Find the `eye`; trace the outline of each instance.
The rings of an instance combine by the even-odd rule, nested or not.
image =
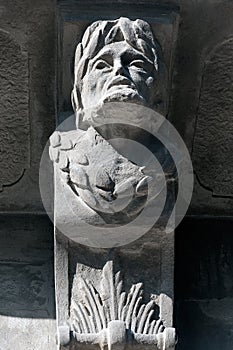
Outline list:
[[[111,65],[104,60],[101,59],[97,61],[94,66],[94,69],[102,70],[105,69],[110,69],[111,67]]]
[[[133,61],[129,64],[130,69],[131,68],[137,68],[141,69],[146,70],[146,66],[147,66],[145,62],[141,60],[135,60]]]

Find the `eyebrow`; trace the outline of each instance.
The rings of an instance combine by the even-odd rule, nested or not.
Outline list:
[[[149,64],[153,65],[153,61],[151,60],[145,55],[140,51],[136,50],[134,47],[130,47],[127,50],[122,52],[122,55],[130,58],[131,61],[137,58],[139,59],[146,60]],[[90,60],[91,65],[93,66],[98,59],[102,59],[107,61],[109,64],[108,59],[112,57],[113,57],[114,51],[112,48],[107,48],[107,50],[104,46],[104,48],[102,48],[96,56]],[[130,50],[130,52],[127,51]],[[103,51],[102,53],[100,52]],[[105,52],[104,50],[105,48]]]
[[[101,54],[96,56],[91,60],[91,64],[94,65],[97,60],[101,59],[107,61],[109,64],[108,60],[109,62],[109,58],[112,58],[113,56],[110,52],[108,53],[109,52],[105,52]],[[112,63],[113,63],[113,62],[110,62]],[[114,60],[111,60],[112,61]]]
[[[153,65],[153,62],[145,55],[140,51],[137,50],[133,48],[132,51],[133,52],[127,52],[127,51],[122,54],[124,55],[128,58],[127,56],[129,55],[129,58],[131,58],[131,61],[138,59],[140,59],[147,62],[148,63],[152,65]]]

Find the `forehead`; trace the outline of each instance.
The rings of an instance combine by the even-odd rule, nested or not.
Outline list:
[[[106,56],[110,56],[114,58],[121,57],[125,57],[129,59],[132,58],[132,60],[136,58],[137,57],[148,61],[152,63],[151,61],[145,54],[129,45],[127,42],[121,41],[122,42],[117,42],[106,45],[100,50],[92,60],[93,61],[97,60],[99,58]]]

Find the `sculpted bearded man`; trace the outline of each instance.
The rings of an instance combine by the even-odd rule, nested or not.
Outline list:
[[[83,37],[82,42],[78,44],[75,55],[74,80],[74,86],[72,94],[72,103],[77,116],[77,127],[82,126],[82,122],[89,118],[85,115],[85,111],[95,110],[99,107],[108,102],[130,102],[146,106],[161,112],[164,108],[162,80],[165,80],[160,78],[162,71],[158,44],[154,42],[153,34],[148,23],[141,20],[132,21],[127,18],[121,18],[114,21],[99,21],[94,23],[88,27]]]
[[[60,169],[66,173],[66,181],[78,201],[78,205],[85,211],[100,215],[104,222],[124,222],[138,214],[142,209],[146,199],[148,179],[142,168],[121,155],[104,139],[106,136],[102,127],[103,133],[98,133],[98,125],[107,121],[107,135],[113,136],[114,125],[108,122],[110,117],[117,117],[117,122],[125,122],[128,117],[135,119],[139,116],[138,126],[140,127],[140,117],[152,123],[156,122],[150,119],[149,112],[145,115],[145,106],[157,111],[163,111],[165,107],[163,96],[164,91],[160,76],[159,46],[155,42],[149,24],[141,20],[130,21],[127,17],[112,21],[98,21],[88,27],[76,49],[75,55],[74,78],[74,84],[72,94],[72,102],[76,117],[77,131],[73,133],[62,136],[61,144],[67,144],[67,138],[71,138],[70,142],[74,145],[68,152],[61,151],[61,160]],[[137,139],[139,133],[140,139],[144,137],[142,129],[128,131],[125,126],[121,127],[118,125],[115,129],[122,138],[131,135],[131,139]],[[144,108],[142,114],[140,108]],[[132,111],[129,106],[133,107]]]

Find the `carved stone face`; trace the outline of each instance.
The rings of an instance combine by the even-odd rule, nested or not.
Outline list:
[[[135,49],[124,41],[109,44],[103,47],[94,58],[89,61],[87,71],[83,79],[82,98],[83,110],[88,109],[99,105],[103,103],[114,101],[126,101],[145,105],[149,105],[153,96],[154,82],[154,65],[144,54]]]

